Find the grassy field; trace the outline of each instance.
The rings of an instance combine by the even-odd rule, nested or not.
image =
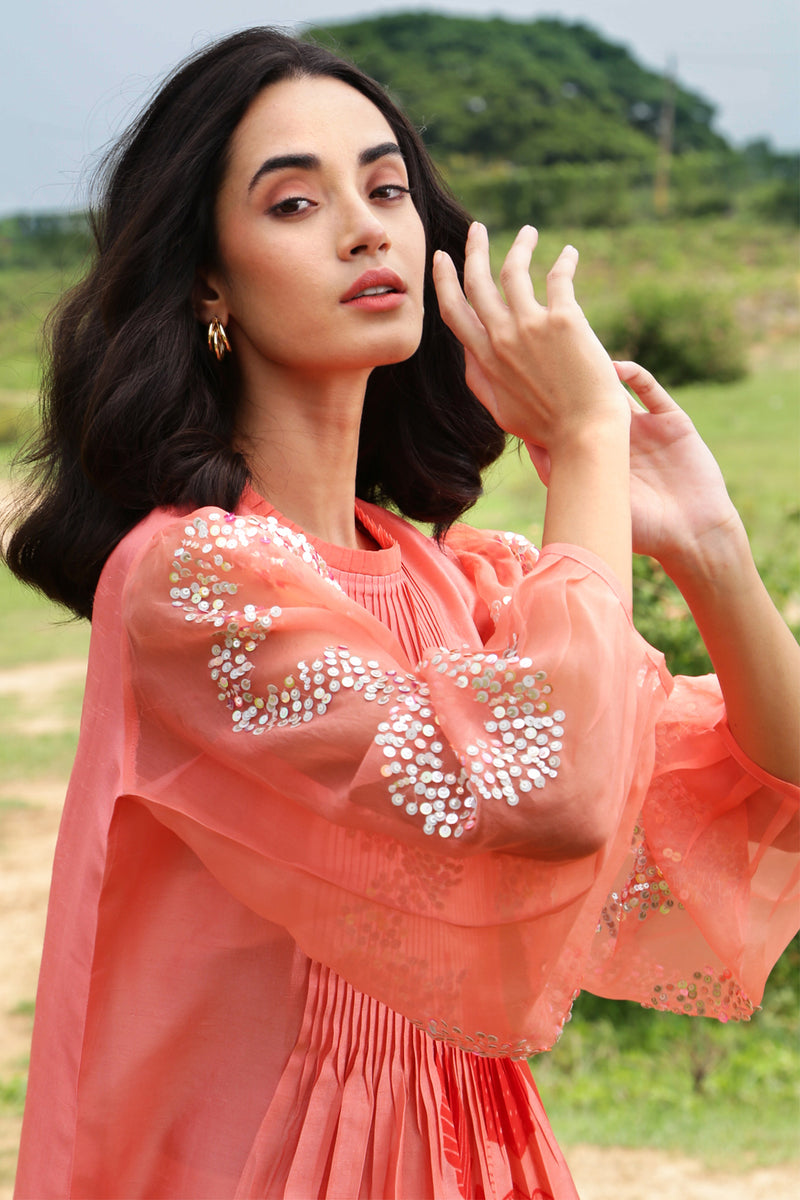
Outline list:
[[[601,323],[634,284],[650,280],[689,286],[698,282],[733,305],[747,350],[751,374],[735,384],[693,385],[674,392],[716,454],[750,532],[756,556],[785,614],[800,622],[800,569],[796,547],[800,520],[800,368],[796,240],[782,228],[754,228],[736,223],[704,221],[675,226],[641,226],[618,230],[560,230],[543,236],[534,269],[536,287],[564,241],[574,241],[583,253],[577,290],[591,319]],[[749,1026],[734,1028],[647,1013],[578,1002],[573,1020],[556,1050],[535,1063],[535,1072],[556,1132],[565,1145],[581,1141],[612,1145],[651,1145],[698,1155],[715,1165],[745,1166],[796,1158],[800,1057],[795,1036],[796,966],[790,966],[769,993],[763,1010]],[[37,375],[36,347],[40,323],[63,282],[57,271],[0,272],[0,442],[0,474],[6,477],[15,432],[32,422],[19,412],[31,403]],[[20,587],[0,569],[0,671],[85,655],[88,639],[85,623],[68,622],[47,602]],[[74,748],[80,700],[79,690],[69,685],[52,701],[64,728],[32,737],[5,737],[0,752],[0,774],[11,797],[15,781],[66,775]],[[483,526],[515,529],[538,538],[545,496],[529,463],[511,451],[492,473],[472,520]],[[0,1110],[17,1111],[20,1101],[17,1076],[0,1081]],[[1,696],[0,721],[19,717],[19,700]],[[498,238],[495,252],[498,263],[509,238]]]
[[[800,377],[796,366],[759,363],[748,377],[733,384],[687,385],[672,393],[690,416],[722,467],[731,494],[747,526],[756,557],[769,563],[796,548],[797,526],[800,516],[800,494],[797,487],[800,470]],[[483,527],[508,527],[535,535],[541,530],[545,493],[531,469],[527,456],[511,451],[490,472],[485,485],[486,493],[468,518]]]

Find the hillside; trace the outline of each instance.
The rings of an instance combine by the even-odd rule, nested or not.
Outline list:
[[[665,85],[663,77],[640,66],[624,46],[616,45],[585,24],[569,24],[556,19],[513,21],[502,18],[475,19],[420,12],[409,12],[306,30],[306,36],[356,61],[367,72],[382,82],[424,131],[427,144],[441,161],[458,157],[503,160],[522,166],[653,158],[656,149]],[[675,152],[726,150],[726,143],[712,128],[715,107],[706,100],[680,87],[675,91]]]

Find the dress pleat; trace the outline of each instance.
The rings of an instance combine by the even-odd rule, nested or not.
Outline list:
[[[357,991],[328,968],[312,964],[302,1030],[257,1137],[236,1195],[240,1198],[362,1200],[572,1200],[577,1194],[556,1144],[526,1065],[506,1059],[486,1059],[434,1041],[397,1013]]]

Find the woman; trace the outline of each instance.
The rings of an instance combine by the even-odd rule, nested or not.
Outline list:
[[[94,623],[81,738],[57,850],[17,1189],[18,1197],[574,1197],[574,1188],[522,1058],[554,1043],[580,985],[681,1011],[747,1017],[790,930],[798,789],[793,788],[797,650],[763,590],[715,465],[686,418],[641,367],[610,362],[572,298],[576,251],[566,247],[549,275],[546,305],[534,297],[527,272],[536,233],[521,230],[503,267],[504,302],[491,280],[485,230],[471,227],[460,287],[467,219],[440,187],[415,133],[375,83],[328,53],[267,30],[247,30],[195,56],[162,89],[118,153],[98,216],[98,261],[64,306],[55,331],[39,500],[10,541],[11,567]],[[631,528],[636,549],[659,557],[687,595],[718,670],[724,705],[715,680],[675,681],[630,624]],[[525,439],[549,488],[542,554],[516,536],[484,534],[452,523],[478,496],[481,470],[500,453],[507,432]],[[440,540],[429,540],[374,500],[435,524]],[[634,386],[646,409],[630,404],[620,378]]]

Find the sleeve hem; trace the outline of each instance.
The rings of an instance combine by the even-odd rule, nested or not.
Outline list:
[[[800,786],[775,776],[754,762],[739,745],[731,731],[727,719],[724,715],[716,724],[715,729],[731,756],[745,772],[762,785],[775,792],[800,801]]]

